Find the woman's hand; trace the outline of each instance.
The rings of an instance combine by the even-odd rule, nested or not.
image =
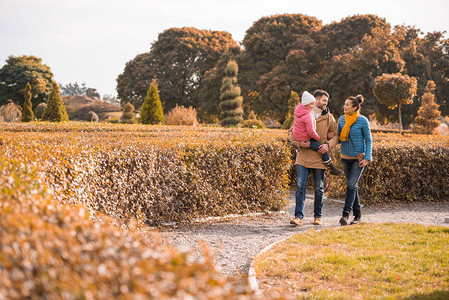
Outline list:
[[[369,162],[369,161],[365,159],[361,161],[358,165],[360,167],[365,167]]]

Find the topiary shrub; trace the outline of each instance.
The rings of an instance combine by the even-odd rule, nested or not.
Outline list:
[[[136,124],[137,122],[136,116],[135,111],[134,113],[135,107],[129,102],[128,102],[124,105],[123,110],[123,112],[120,122],[126,124]]]
[[[0,107],[0,122],[20,122],[22,118],[22,109],[19,105],[14,104],[12,100],[8,100],[6,104]]]
[[[140,115],[139,122],[143,124],[152,124],[150,125],[164,124],[165,118],[163,114],[163,110],[159,95],[158,86],[156,80],[153,80],[150,85],[140,111]]]
[[[119,123],[120,119],[118,118],[109,118],[105,120],[106,122],[110,123],[115,124]]]
[[[27,83],[24,95],[23,111],[22,118],[22,122],[29,122],[34,120],[34,114],[32,110],[32,106],[31,99],[32,95],[31,90],[31,86],[29,82],[27,82]]]
[[[256,114],[253,112],[255,111],[251,111],[249,116],[248,119],[243,122],[241,126],[243,128],[260,128],[258,129],[266,128],[266,125],[260,120],[258,120]]]
[[[98,122],[99,120],[99,118],[97,114],[93,111],[89,111],[86,116],[85,120],[89,122]]]
[[[59,87],[57,83],[53,81],[51,91],[48,99],[47,106],[43,114],[42,119],[45,121],[56,122],[60,122],[69,121],[69,118],[63,102],[61,98]]]
[[[36,108],[34,112],[34,115],[37,120],[41,120],[44,112],[47,106],[47,104],[45,103],[40,103]]]
[[[191,107],[187,108],[183,107],[185,106],[180,106],[176,105],[167,115],[166,120],[166,125],[181,125],[194,126],[198,124],[197,117],[197,113],[195,109]]]
[[[238,66],[235,61],[230,61],[227,65],[225,72],[225,76],[222,83],[220,98],[220,102],[219,107],[221,111],[221,125],[225,127],[236,126],[244,121],[242,117],[244,113],[242,106],[243,101],[243,97],[241,95],[241,89],[237,84]]]
[[[436,129],[440,124],[439,118],[442,113],[438,110],[439,106],[434,100],[434,94],[436,87],[435,83],[432,81],[428,81],[425,92],[421,99],[422,100],[422,104],[418,111],[418,116],[414,120],[412,131],[413,133],[424,134],[435,134],[438,132]]]

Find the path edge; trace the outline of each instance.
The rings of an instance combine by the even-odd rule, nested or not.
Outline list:
[[[255,255],[251,261],[251,263],[248,272],[248,282],[250,287],[255,293],[257,297],[260,297],[264,295],[262,293],[258,286],[257,278],[255,270],[254,265],[256,258],[260,256],[263,253],[269,250],[275,245],[284,241],[290,238],[294,235],[298,233],[296,232],[287,237],[280,240],[274,242],[270,244],[264,248]]]

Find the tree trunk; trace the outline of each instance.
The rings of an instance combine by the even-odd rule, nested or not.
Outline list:
[[[401,109],[401,104],[399,104],[398,108],[399,108],[398,112],[399,110],[399,132],[402,136],[402,124]]]

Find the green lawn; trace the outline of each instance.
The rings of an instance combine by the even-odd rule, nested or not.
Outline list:
[[[289,297],[328,299],[370,299],[375,298],[400,299],[404,298],[419,299],[449,299],[449,227],[427,226],[416,224],[360,224],[362,225],[328,229],[319,231],[312,230],[292,237],[278,244],[256,258],[255,267],[259,286],[264,293],[276,291]]]

